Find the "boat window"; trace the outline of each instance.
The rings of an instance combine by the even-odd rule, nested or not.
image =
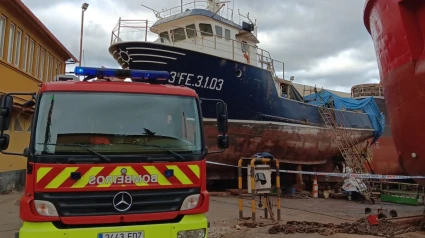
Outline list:
[[[187,25],[186,27],[186,31],[188,38],[196,38],[197,36],[195,24],[190,24],[192,25]]]
[[[241,47],[242,51],[246,53],[247,52],[248,52],[249,47],[246,41],[242,41],[241,43]]]
[[[168,40],[169,42],[170,40],[169,36],[168,31],[164,31],[166,32],[161,32],[159,35],[160,38],[164,38]]]
[[[186,39],[186,37],[185,33],[184,28],[177,28],[171,31],[174,33],[172,33],[173,41],[176,42],[181,41]]]
[[[212,27],[210,24],[200,23],[199,26],[201,33],[202,36],[213,36],[213,32]]]
[[[216,34],[219,38],[222,38],[222,27],[220,26],[215,26]]]
[[[225,29],[225,38],[226,40],[230,40],[230,30],[229,29]]]

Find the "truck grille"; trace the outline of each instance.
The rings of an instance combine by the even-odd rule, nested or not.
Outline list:
[[[178,211],[187,196],[200,193],[200,188],[184,188],[182,189],[143,190],[139,190],[125,191],[132,196],[132,204],[130,209],[121,212],[116,210],[115,206],[113,205],[114,197],[121,191],[91,192],[67,192],[45,193],[35,193],[35,199],[48,201],[54,204],[60,216],[99,216],[106,215],[133,214],[153,213]],[[124,205],[120,207],[123,210],[127,207]]]

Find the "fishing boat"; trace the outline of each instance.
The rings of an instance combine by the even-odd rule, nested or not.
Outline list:
[[[375,49],[380,75],[380,79],[383,87],[388,116],[391,123],[391,130],[401,166],[408,175],[415,176],[423,175],[425,170],[425,147],[423,143],[425,139],[425,113],[423,109],[425,104],[425,40],[425,1],[421,0],[368,0],[365,5],[364,12],[364,24],[371,36]],[[417,179],[418,184],[425,185],[425,179]]]
[[[386,116],[385,124],[385,128],[383,133],[380,138],[376,141],[374,145],[370,146],[372,160],[364,166],[372,173],[388,175],[406,175],[406,173],[403,169],[400,163],[398,155],[394,142],[391,130],[390,121]],[[372,83],[368,84],[361,84],[355,85],[351,88],[351,92],[352,98],[361,99],[369,97],[373,97],[380,111],[385,115],[387,115],[387,111],[385,103],[384,91],[381,84]],[[370,143],[371,139],[367,141]]]
[[[210,154],[207,160],[228,165],[236,165],[240,157],[253,155],[259,152],[269,152],[282,163],[301,165],[322,165],[330,162],[341,153],[332,140],[332,130],[326,127],[318,110],[319,106],[307,102],[284,76],[284,63],[272,58],[270,53],[266,50],[259,48],[258,29],[257,22],[246,15],[239,14],[243,21],[238,23],[233,20],[233,10],[229,6],[228,2],[210,1],[192,1],[160,12],[152,9],[157,19],[154,23],[147,20],[130,20],[120,19],[112,32],[109,52],[122,68],[153,70],[165,70],[171,73],[168,83],[190,87],[202,98],[223,99],[228,105],[230,148],[222,153]],[[377,139],[383,131],[376,126],[375,119],[370,119],[368,113],[343,110],[339,112],[344,118],[343,126],[359,143],[371,138]],[[214,150],[217,135],[216,131],[215,106],[204,100],[202,110],[209,150]],[[207,176],[209,180],[220,179],[234,179],[238,177],[233,167],[209,164]],[[231,10],[232,14],[225,14]]]

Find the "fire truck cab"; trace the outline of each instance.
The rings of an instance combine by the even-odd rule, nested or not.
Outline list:
[[[43,83],[38,93],[10,93],[2,96],[0,114],[0,149],[3,154],[26,156],[27,162],[25,192],[20,201],[20,214],[23,224],[16,236],[20,238],[140,238],[207,238],[209,224],[205,216],[209,208],[209,197],[206,187],[206,154],[221,152],[229,146],[227,131],[227,105],[219,99],[216,105],[218,135],[217,144],[220,151],[208,152],[204,137],[201,103],[204,99],[199,98],[195,91],[186,87],[167,85],[168,72],[101,68],[76,67],[74,74],[87,77],[83,80],[68,80]],[[31,96],[23,107],[34,110],[33,122],[29,146],[21,153],[6,152],[11,137],[3,132],[9,129],[14,96]],[[111,78],[119,79],[130,78],[131,82],[111,80]],[[91,80],[95,78],[104,80]]]

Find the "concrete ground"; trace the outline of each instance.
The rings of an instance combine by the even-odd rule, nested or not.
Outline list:
[[[337,224],[345,222],[352,222],[364,216],[364,208],[369,207],[373,209],[381,208],[388,209],[393,209],[397,211],[399,216],[421,215],[423,211],[423,206],[412,206],[391,204],[378,202],[374,205],[360,204],[350,201],[331,199],[282,199],[282,223],[289,221],[312,221],[324,223],[333,223]],[[272,235],[267,233],[268,227],[256,228],[248,228],[237,225],[243,222],[237,220],[238,216],[238,199],[234,197],[211,197],[210,204],[210,210],[207,215],[211,223],[210,233],[209,238],[254,238],[289,237],[294,238],[309,237],[313,238],[322,236],[318,234],[289,234],[291,235],[280,234]],[[19,217],[19,200],[23,193],[14,192],[6,195],[0,195],[0,238],[14,238],[14,232],[18,230],[21,225]],[[425,237],[425,233],[417,232],[400,235],[396,237],[410,237],[414,238]],[[372,236],[365,236],[342,234],[336,234],[329,237],[339,238],[374,237]],[[250,217],[251,215],[249,200],[244,200],[244,217]],[[260,217],[264,214],[263,210],[257,210],[257,220],[262,221]]]

